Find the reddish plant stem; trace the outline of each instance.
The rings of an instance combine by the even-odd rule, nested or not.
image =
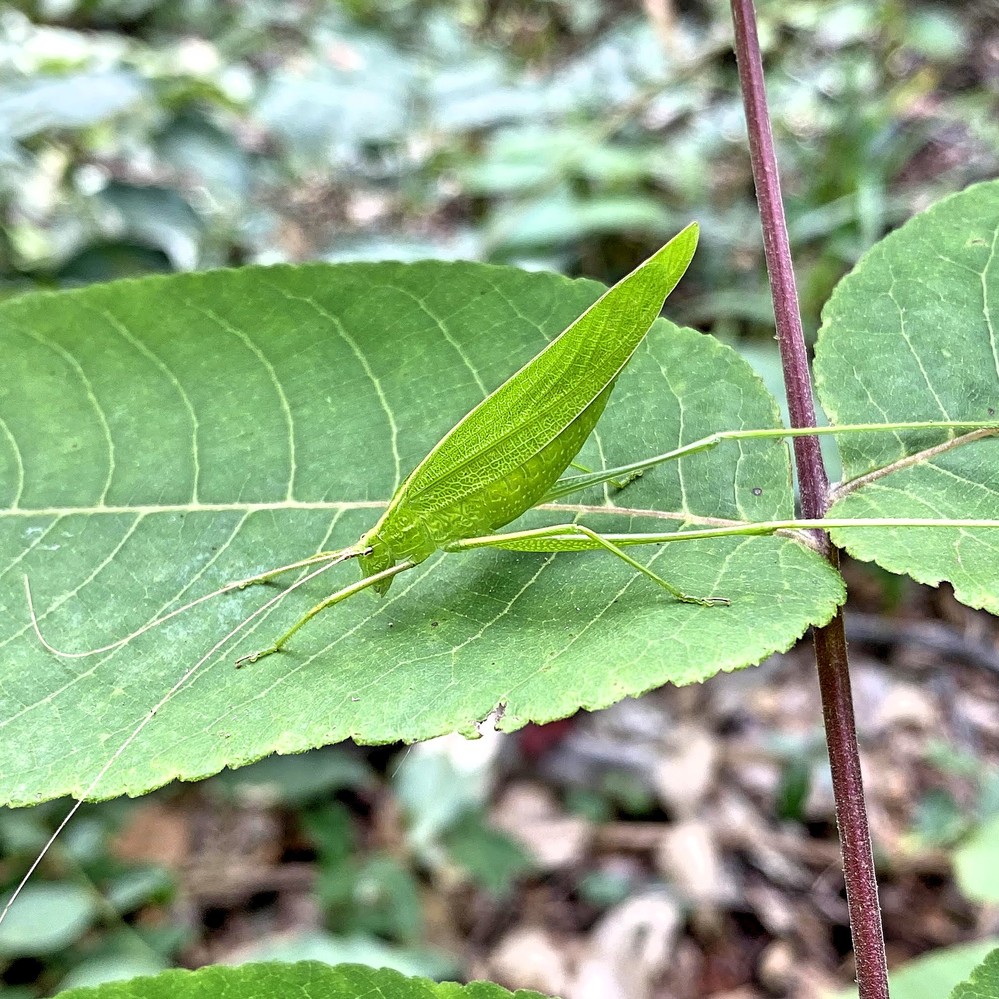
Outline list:
[[[860,999],[888,999],[887,972],[877,884],[865,805],[842,614],[838,614],[826,627],[814,630],[814,644],[843,861]],[[768,110],[753,0],[731,0],[735,33],[735,46],[748,130],[751,158],[763,231],[765,251],[791,423],[794,428],[816,426],[812,389]],[[810,518],[822,517],[827,507],[829,486],[817,437],[799,437],[793,440],[803,514]],[[838,566],[838,554],[826,535],[822,533],[823,552],[832,565]]]

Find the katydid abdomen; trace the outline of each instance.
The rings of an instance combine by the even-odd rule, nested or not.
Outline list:
[[[536,356],[475,407],[446,434],[398,488],[378,523],[355,546],[364,578],[378,577],[369,584],[376,592],[386,593],[394,574],[379,576],[396,566],[413,566],[454,541],[488,532],[511,522],[540,501],[573,460],[599,419],[618,376],[645,337],[693,255],[699,229],[693,223],[598,300]]]
[[[612,381],[580,415],[524,462],[509,470],[500,467],[493,476],[484,476],[481,463],[476,469],[476,482],[464,488],[458,476],[451,484],[451,496],[446,485],[434,491],[432,505],[420,495],[389,507],[373,529],[362,537],[360,544],[371,552],[359,558],[362,575],[369,576],[402,561],[419,563],[446,545],[462,538],[492,531],[509,523],[537,504],[572,462],[603,413],[613,387]],[[378,592],[385,593],[391,582],[391,577],[375,587]]]

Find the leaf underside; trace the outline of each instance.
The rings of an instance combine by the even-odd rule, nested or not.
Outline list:
[[[274,585],[230,593],[183,615],[114,652],[83,659],[58,659],[41,648],[30,628],[21,575],[31,579],[41,630],[55,646],[71,651],[103,645],[175,606],[228,582],[326,549],[351,544],[370,527],[402,478],[458,419],[596,299],[602,289],[594,283],[482,265],[431,263],[260,268],[156,278],[13,300],[0,305],[0,335],[7,366],[0,402],[0,799],[16,805],[83,791],[166,690],[227,631],[280,590]],[[631,551],[688,592],[729,597],[730,608],[677,604],[652,583],[602,552],[554,556],[489,551],[435,557],[401,576],[384,600],[363,594],[320,616],[297,635],[286,651],[237,672],[234,657],[263,646],[331,589],[358,578],[348,562],[296,592],[204,668],[162,709],[90,794],[97,797],[142,793],[175,778],[194,779],[277,752],[290,753],[352,737],[364,743],[423,739],[455,730],[469,733],[495,709],[505,730],[601,707],[668,682],[687,683],[758,662],[830,617],[843,595],[841,580],[816,554],[791,538],[758,538],[691,542]],[[612,401],[579,460],[602,468],[664,451],[722,428],[776,426],[775,402],[736,354],[710,338],[659,320],[618,382]],[[651,471],[617,495],[602,486],[578,497],[597,514],[572,505],[533,512],[516,526],[573,520],[612,530],[667,530],[704,517],[751,521],[792,515],[788,451],[781,441],[734,442]],[[612,497],[624,512],[602,511]]]
[[[873,247],[837,288],[826,307],[816,349],[815,369],[819,398],[832,424],[928,420],[995,420],[999,408],[999,181],[976,185],[942,201]],[[829,510],[829,516],[999,519],[999,436],[970,443],[880,478],[849,493]],[[884,532],[854,528],[832,531],[833,541],[854,556],[929,584],[950,581],[960,602],[999,614],[999,533],[992,529],[899,529]],[[905,435],[882,433],[840,439],[845,481],[856,478],[946,441],[953,433],[939,431]]]

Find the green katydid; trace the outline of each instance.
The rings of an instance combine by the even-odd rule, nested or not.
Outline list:
[[[270,647],[240,660],[247,663],[277,650],[316,613],[369,586],[384,595],[395,576],[454,543],[506,525],[536,505],[571,464],[603,412],[617,378],[650,329],[666,299],[688,267],[698,241],[697,223],[690,225],[605,294],[544,349],[462,418],[433,448],[396,491],[378,522],[350,549],[317,555],[315,560],[357,558],[363,573],[361,582],[337,592],[310,610]],[[727,603],[724,598],[690,596],[640,565],[608,541],[603,547],[630,563],[681,601],[708,606]]]
[[[240,665],[279,650],[291,636],[320,611],[369,587],[384,595],[395,576],[454,544],[508,524],[541,501],[571,463],[601,416],[618,377],[660,313],[665,300],[687,268],[697,245],[698,227],[694,222],[608,291],[532,359],[469,412],[436,445],[397,489],[377,523],[351,547],[319,554],[224,588],[240,588],[265,581],[293,569],[358,559],[363,579],[334,593],[309,611],[269,647],[239,660]],[[723,597],[701,597],[686,594],[582,526],[579,533],[638,569],[678,600],[708,606],[729,602]],[[583,485],[595,479],[590,472]]]
[[[316,555],[231,584],[172,611],[113,644],[85,653],[57,653],[74,657],[107,651],[219,593],[262,583],[290,570],[307,569],[307,574],[266,603],[221,640],[177,681],[116,751],[90,785],[93,789],[164,704],[229,640],[291,592],[341,562],[357,558],[363,578],[322,600],[266,649],[238,661],[242,664],[280,650],[292,635],[319,612],[369,587],[383,594],[397,575],[417,565],[439,550],[451,552],[493,547],[534,552],[604,550],[622,559],[681,602],[710,607],[729,603],[723,595],[688,595],[629,556],[623,547],[732,534],[759,534],[833,526],[928,526],[936,521],[784,521],[759,524],[736,523],[666,534],[601,534],[575,523],[500,534],[492,533],[535,506],[595,484],[625,479],[659,463],[713,447],[726,440],[883,430],[963,429],[970,432],[953,440],[955,445],[999,430],[996,422],[921,422],[791,430],[780,428],[721,431],[672,451],[620,467],[561,478],[601,416],[617,378],[650,329],[665,299],[687,268],[696,246],[697,226],[691,225],[605,294],[525,366],[476,406],[434,447],[396,491],[378,522],[351,547]],[[968,526],[999,526],[997,521],[961,521]],[[76,805],[55,835],[75,813]]]
[[[219,593],[265,582],[289,571],[319,566],[322,572],[343,561],[358,559],[363,577],[317,603],[270,646],[238,660],[240,666],[277,651],[315,615],[369,587],[384,595],[395,576],[416,566],[438,551],[452,552],[488,548],[541,552],[601,550],[614,554],[682,602],[708,607],[728,605],[726,597],[689,595],[628,555],[622,547],[733,534],[760,534],[838,525],[832,522],[785,521],[754,525],[741,523],[669,534],[600,534],[581,524],[562,524],[528,531],[493,533],[534,507],[603,482],[623,484],[655,465],[717,446],[723,441],[885,430],[965,429],[970,432],[954,444],[999,430],[997,422],[919,422],[795,429],[774,428],[722,431],[666,453],[618,467],[559,478],[570,465],[599,420],[619,375],[649,331],[664,302],[689,265],[697,243],[698,227],[694,222],[603,295],[538,354],[477,405],[438,442],[397,489],[376,524],[351,547],[314,555],[226,586],[174,610],[110,645],[81,653],[62,653],[38,636],[50,651],[70,658],[108,651]],[[867,524],[851,520],[851,526],[925,526],[929,521],[878,521]]]

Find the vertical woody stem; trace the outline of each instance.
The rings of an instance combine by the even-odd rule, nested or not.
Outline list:
[[[887,971],[877,885],[861,775],[842,613],[813,636],[842,853],[859,988],[861,999],[888,999]],[[731,0],[735,32],[735,46],[748,129],[751,159],[762,224],[765,250],[791,422],[793,427],[812,427],[816,424],[807,354],[802,328],[767,103],[753,0]],[[817,436],[795,438],[794,445],[803,516],[820,519],[827,508],[828,482]],[[825,556],[836,567],[839,555],[823,531],[820,536]]]

